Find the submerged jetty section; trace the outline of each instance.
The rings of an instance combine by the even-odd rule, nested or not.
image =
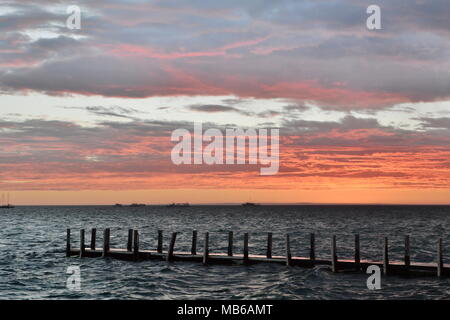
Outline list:
[[[437,240],[435,263],[412,262],[410,258],[410,244],[409,236],[405,236],[404,243],[404,261],[389,261],[388,238],[384,238],[382,250],[383,254],[383,261],[376,261],[362,260],[360,252],[360,239],[358,234],[354,236],[354,260],[339,259],[335,234],[331,238],[330,245],[331,259],[321,259],[316,257],[315,242],[315,234],[310,233],[309,257],[295,257],[291,255],[290,236],[286,233],[285,240],[285,256],[272,256],[272,233],[267,233],[267,240],[266,255],[255,255],[249,253],[249,234],[244,232],[244,237],[242,253],[237,254],[233,252],[233,231],[228,232],[228,249],[226,253],[210,253],[209,242],[209,232],[204,233],[204,244],[202,252],[197,252],[198,235],[196,230],[192,234],[191,252],[183,252],[175,251],[177,232],[172,233],[170,243],[167,251],[163,251],[163,231],[159,230],[156,250],[144,250],[139,247],[139,234],[138,230],[129,229],[126,248],[110,248],[110,228],[105,229],[103,233],[103,247],[97,247],[96,239],[97,229],[91,229],[90,245],[86,245],[85,229],[80,230],[80,248],[71,248],[71,230],[67,228],[66,247],[66,256],[91,257],[108,257],[125,260],[138,261],[146,260],[179,261],[187,261],[203,263],[204,265],[213,264],[242,264],[247,265],[259,263],[273,263],[310,268],[317,266],[324,266],[333,272],[365,272],[370,265],[379,266],[385,275],[395,274],[397,275],[418,276],[434,275],[438,277],[450,276],[450,265],[443,263],[443,246],[442,237]]]

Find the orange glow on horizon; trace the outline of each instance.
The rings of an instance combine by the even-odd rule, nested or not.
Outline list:
[[[87,191],[19,191],[12,193],[12,202],[16,205],[112,205],[116,203],[130,204],[128,203],[165,204],[176,202],[188,202],[192,204],[234,204],[248,202],[282,204],[308,203],[315,204],[423,204],[446,205],[450,204],[450,189],[419,190],[415,189],[382,189],[372,190],[354,189],[332,190],[272,190],[250,189],[221,190],[193,189],[177,189],[169,190],[144,190],[122,191],[95,190]]]

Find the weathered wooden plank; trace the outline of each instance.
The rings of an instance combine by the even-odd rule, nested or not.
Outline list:
[[[267,244],[266,257],[270,259],[271,257],[272,259],[272,238],[273,236],[271,232],[269,232],[268,235],[267,240]]]
[[[133,255],[135,260],[138,260],[139,258],[139,234],[138,230],[133,230]]]
[[[355,234],[355,240],[354,238],[355,246],[355,252],[354,257],[355,265],[356,269],[360,270],[360,238],[359,234]]]
[[[194,230],[192,236],[192,240],[191,253],[192,255],[196,255],[197,253],[197,232],[198,231]]]
[[[404,259],[405,265],[407,268],[410,266],[410,239],[409,235],[406,235],[405,238],[405,255]]]
[[[80,252],[79,254],[80,258],[84,256],[85,254],[85,231],[86,230],[82,229],[80,231]]]
[[[289,266],[291,265],[291,258],[290,241],[290,235],[288,234],[286,234],[286,265]]]
[[[249,235],[248,233],[244,233],[244,245],[243,256],[243,260],[244,264],[247,264],[249,261],[249,251],[248,247],[249,241]]]
[[[66,257],[68,257],[70,256],[71,248],[71,229],[68,228],[66,231]]]
[[[334,235],[332,236],[331,247],[331,260],[332,272],[336,272],[338,271],[338,267],[337,264],[338,264],[337,260],[336,243],[336,235]]]
[[[437,276],[440,277],[443,275],[443,253],[442,242],[442,238],[440,238],[438,239],[437,252]]]
[[[175,243],[177,234],[177,232],[173,232],[172,235],[168,250],[167,257],[167,261],[169,261],[169,262],[173,260],[173,256]]]
[[[132,252],[133,250],[133,235],[134,231],[133,229],[129,229],[128,231],[127,246],[127,250],[128,252]]]
[[[158,236],[157,247],[157,251],[158,253],[162,253],[163,249],[163,232],[162,230],[158,230]]]
[[[96,248],[96,228],[92,228],[91,233],[91,239],[90,248],[91,250],[95,250]]]
[[[315,235],[314,233],[310,233],[310,248],[309,257],[312,263],[313,262],[314,262],[316,258],[315,251]]]
[[[203,257],[203,264],[206,265],[208,264],[209,246],[209,234],[207,231],[204,235],[204,240]]]
[[[388,274],[389,268],[389,260],[388,243],[388,238],[386,237],[384,237],[383,254],[383,272],[386,276]]]
[[[228,256],[233,256],[233,231],[229,231],[228,236]]]
[[[107,228],[104,230],[103,243],[103,249],[102,256],[105,257],[109,254],[110,248],[110,230],[111,229]]]

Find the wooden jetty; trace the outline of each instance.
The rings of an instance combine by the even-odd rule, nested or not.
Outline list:
[[[233,252],[233,231],[228,232],[228,248],[227,253],[211,253],[209,246],[209,232],[204,233],[204,244],[202,253],[197,253],[197,244],[198,238],[197,231],[192,231],[192,243],[190,252],[175,251],[177,232],[172,233],[169,246],[167,251],[163,251],[163,231],[158,230],[157,246],[155,250],[143,249],[139,247],[139,230],[128,229],[127,248],[110,248],[110,228],[105,229],[103,233],[103,244],[101,248],[96,245],[96,237],[97,231],[94,227],[91,231],[90,245],[86,245],[85,230],[80,230],[80,248],[71,248],[71,229],[67,229],[66,244],[66,256],[91,257],[109,257],[118,259],[135,261],[150,260],[199,262],[205,264],[242,264],[246,265],[260,263],[273,263],[310,268],[317,266],[323,266],[334,272],[365,272],[369,265],[378,265],[385,275],[427,276],[432,275],[439,277],[450,277],[450,265],[443,263],[443,246],[442,237],[437,240],[436,263],[412,262],[410,258],[410,241],[409,236],[405,236],[404,249],[404,261],[391,261],[389,257],[388,238],[384,238],[382,250],[383,254],[383,261],[361,260],[359,235],[355,235],[354,241],[355,245],[353,259],[339,259],[335,234],[331,238],[330,250],[331,254],[331,259],[321,259],[316,256],[315,243],[315,235],[311,232],[310,237],[309,257],[291,256],[290,235],[286,234],[285,243],[285,256],[273,256],[272,251],[272,233],[267,233],[267,242],[266,255],[257,255],[249,253],[249,234],[244,232],[243,251],[237,254]]]

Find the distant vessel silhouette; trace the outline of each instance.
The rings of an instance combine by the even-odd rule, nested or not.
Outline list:
[[[143,204],[133,203],[129,206],[132,207],[144,207],[147,205]]]
[[[188,207],[191,205],[188,203],[173,203],[166,206],[166,207],[170,208],[175,207]]]
[[[251,207],[260,206],[260,204],[258,204],[250,202],[245,202],[247,203],[243,203],[242,206],[245,207]]]
[[[118,203],[117,203],[113,206],[118,207],[123,207],[123,205]]]
[[[15,208],[15,206],[10,204],[10,197],[8,192],[7,196],[7,201],[5,205],[5,197],[4,193],[2,193],[2,197],[1,202],[0,209],[8,209]]]

